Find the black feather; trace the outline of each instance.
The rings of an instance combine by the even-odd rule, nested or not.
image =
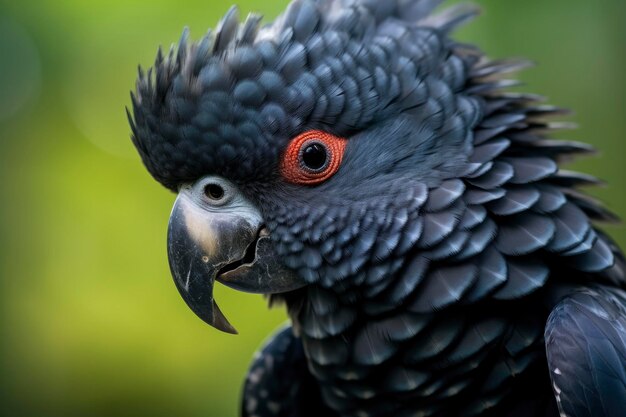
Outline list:
[[[543,158],[538,157],[534,158],[505,158],[504,160],[512,166],[514,171],[514,175],[510,181],[515,184],[525,184],[538,181],[547,177],[557,172],[558,168],[555,162],[548,158]]]
[[[531,213],[523,213],[515,216],[505,218],[504,222],[500,224],[497,238],[495,243],[498,250],[504,254],[517,256],[531,253],[546,246],[553,238],[556,231],[556,227],[553,221],[547,217]]]
[[[591,249],[587,252],[577,255],[571,255],[571,259],[569,259],[569,263],[576,268],[582,271],[589,272],[599,272],[612,267],[615,261],[615,257],[609,246],[605,240],[600,238],[596,240]]]
[[[543,214],[552,213],[558,210],[566,204],[567,200],[564,194],[558,189],[556,187],[540,185],[538,188],[541,192],[540,198],[537,202],[532,208],[535,211]]]
[[[504,257],[498,251],[493,248],[489,248],[480,256],[479,265],[478,281],[472,288],[465,298],[466,301],[472,303],[480,300],[491,294],[497,289],[501,287],[507,282],[508,276],[508,265]]]
[[[460,180],[450,180],[443,183],[435,190],[430,193],[423,209],[428,212],[439,212],[449,207],[462,196],[465,189],[464,183]]]
[[[617,289],[599,288],[584,290],[573,294],[561,301],[551,314],[545,331],[546,347],[549,369],[557,402],[562,414],[575,417],[603,415],[616,417],[623,415],[623,406],[626,402],[626,329],[626,298],[624,292]]]
[[[496,215],[501,216],[507,216],[520,213],[526,211],[539,201],[541,194],[536,188],[530,187],[517,187],[507,189],[504,197],[487,205],[489,210]]]
[[[454,259],[463,260],[473,257],[482,252],[495,238],[497,234],[497,227],[494,221],[488,219],[473,230],[470,238],[463,249]]]
[[[573,204],[567,204],[554,213],[553,217],[556,228],[555,235],[551,242],[546,246],[546,249],[555,252],[563,252],[571,249],[583,242],[585,238],[590,231],[591,225],[584,213]]]
[[[465,324],[462,320],[446,320],[432,328],[421,336],[420,340],[412,349],[407,352],[407,359],[409,364],[416,364],[430,360],[445,353],[446,348],[450,347],[455,340],[461,335]]]
[[[519,258],[507,258],[508,272],[507,283],[495,293],[493,297],[500,300],[509,300],[519,298],[527,295],[535,291],[544,285],[549,275],[549,269],[545,264],[538,260]]]
[[[512,165],[504,162],[496,162],[491,170],[477,178],[468,180],[474,186],[487,190],[491,190],[501,186],[508,182],[515,174]]]
[[[410,305],[410,310],[419,313],[428,313],[440,310],[454,303],[459,302],[475,283],[478,277],[478,268],[470,264],[465,265],[441,267],[431,272],[427,277],[416,298]]]

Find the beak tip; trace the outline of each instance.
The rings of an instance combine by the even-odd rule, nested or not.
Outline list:
[[[230,334],[238,334],[237,330],[232,326],[220,309],[216,302],[213,299],[212,320],[207,324],[209,324],[217,329]]]
[[[239,334],[238,332],[235,328],[230,325],[226,326],[219,326],[215,323],[211,324],[212,323],[208,323],[213,327],[216,328],[216,329],[228,334],[234,335],[238,335]]]

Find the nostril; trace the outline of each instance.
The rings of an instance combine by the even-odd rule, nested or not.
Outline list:
[[[225,193],[224,188],[217,184],[211,183],[212,184],[207,184],[204,189],[204,192],[207,198],[212,199],[210,200],[218,201],[224,198]]]

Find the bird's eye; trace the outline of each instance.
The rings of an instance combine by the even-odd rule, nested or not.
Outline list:
[[[312,185],[318,184],[328,179],[338,171],[341,163],[347,142],[347,140],[322,131],[312,130],[304,133],[294,138],[289,144],[281,162],[281,173],[286,180],[295,184]]]
[[[224,196],[225,192],[223,188],[219,185],[218,184],[210,183],[211,184],[207,184],[204,188],[204,192],[206,196],[209,200],[216,201],[217,201],[221,200]]]
[[[316,142],[312,142],[307,144],[302,149],[300,157],[302,163],[304,167],[312,171],[316,171],[323,170],[327,164],[328,160],[328,152],[324,144]]]

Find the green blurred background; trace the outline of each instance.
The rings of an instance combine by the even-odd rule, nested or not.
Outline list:
[[[0,416],[195,416],[226,417],[236,415],[241,383],[254,350],[286,316],[282,310],[268,311],[262,298],[217,288],[217,300],[241,334],[235,338],[207,327],[188,310],[170,279],[165,250],[166,223],[174,196],[148,177],[131,145],[124,108],[134,83],[137,62],[149,66],[159,45],[176,41],[185,25],[196,39],[227,10],[232,0],[130,0],[90,1],[68,0],[16,1],[0,0],[0,162],[2,203],[0,209]],[[625,143],[626,139],[626,3],[622,0],[530,0],[520,1],[484,0],[484,16],[458,33],[459,38],[480,44],[492,57],[526,56],[540,64],[522,75],[530,91],[548,95],[553,103],[576,109],[580,130],[559,134],[564,138],[589,141],[602,150],[600,156],[576,162],[573,166],[608,180],[610,187],[591,191],[621,216],[626,215]],[[239,0],[242,12],[259,11],[273,19],[287,1]],[[613,225],[607,230],[626,247],[625,229]]]

